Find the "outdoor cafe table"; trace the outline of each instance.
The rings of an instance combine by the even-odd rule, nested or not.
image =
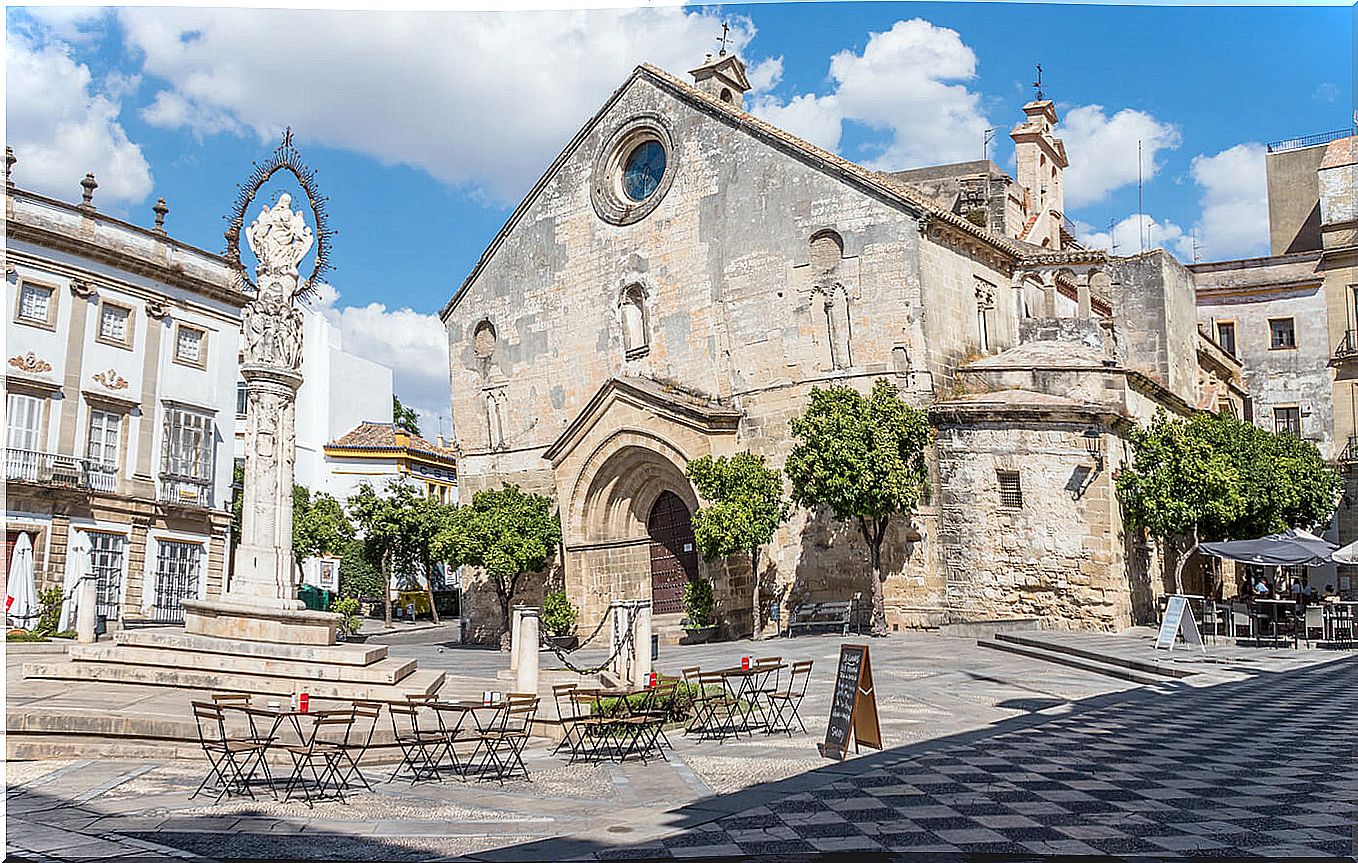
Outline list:
[[[633,716],[629,697],[647,692],[647,688],[625,686],[621,687],[605,687],[575,688],[570,695],[577,703],[588,702],[589,716],[602,720],[596,727],[596,732],[590,735],[594,748],[590,755],[621,758],[626,750],[613,746],[613,733],[626,724],[621,721]],[[616,699],[616,713],[606,714],[603,708],[603,700]]]
[[[1251,600],[1252,604],[1268,610],[1272,632],[1271,639],[1276,641],[1278,637],[1278,625],[1283,619],[1284,610],[1290,610],[1295,616],[1296,601],[1288,599],[1270,599],[1256,598]],[[1255,641],[1262,639],[1262,633],[1255,632]]]
[[[302,727],[302,719],[307,718],[313,719],[326,715],[349,712],[349,709],[319,709],[303,711],[298,708],[261,708],[235,703],[223,703],[221,708],[225,711],[236,711],[245,715],[249,724],[251,737],[255,740],[264,742],[264,750],[259,759],[265,773],[264,782],[276,797],[275,781],[268,768],[266,759],[269,753],[276,748],[291,745],[306,746],[309,740]],[[295,743],[285,742],[279,732],[284,727],[291,727],[295,736]],[[260,734],[258,719],[269,723],[268,733]]]
[[[508,708],[508,701],[485,702],[473,700],[462,700],[458,701],[430,701],[425,704],[434,711],[439,725],[439,729],[446,742],[446,749],[451,758],[451,769],[464,774],[468,765],[460,765],[453,745],[468,716],[470,716],[479,735],[493,728],[500,711]],[[444,714],[453,714],[456,718],[450,726],[444,719]],[[478,750],[481,744],[478,738]],[[474,749],[472,757],[477,753]]]
[[[760,697],[766,689],[769,676],[786,667],[782,662],[775,664],[752,664],[749,668],[735,667],[717,670],[738,705],[748,705],[741,707],[741,720],[740,731],[751,732],[754,728],[767,727],[767,717]],[[758,714],[757,720],[751,721],[754,714]]]

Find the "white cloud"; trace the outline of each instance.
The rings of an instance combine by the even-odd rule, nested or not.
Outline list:
[[[974,158],[988,123],[981,109],[979,96],[963,83],[976,77],[977,57],[956,32],[921,19],[896,22],[888,32],[872,33],[861,55],[845,49],[831,58],[830,75],[835,87],[829,95],[801,94],[786,101],[768,97],[755,101],[755,114],[829,150],[838,148],[844,121],[855,121],[890,135],[881,153],[867,164],[877,169],[894,170]]]
[[[142,202],[152,189],[151,169],[139,146],[130,141],[119,119],[121,99],[136,87],[136,78],[115,74],[97,83],[87,66],[72,59],[69,46],[58,41],[39,41],[12,29],[7,38],[6,83],[6,143],[13,147],[18,160],[13,173],[18,185],[64,200],[78,200],[81,179],[86,171],[95,173],[99,186],[95,196],[96,207]]]
[[[1161,167],[1156,156],[1163,150],[1176,148],[1180,142],[1180,133],[1174,125],[1159,121],[1146,112],[1130,109],[1122,109],[1109,117],[1101,105],[1085,105],[1067,111],[1056,132],[1064,142],[1071,166],[1064,172],[1065,200],[1068,209],[1100,201],[1114,190],[1136,182],[1138,175],[1138,141],[1142,142],[1141,173],[1144,180],[1152,178]]]
[[[747,68],[747,77],[754,93],[768,92],[780,82],[783,74],[783,56],[762,60]]]
[[[419,313],[409,308],[389,309],[384,304],[374,302],[364,306],[344,306],[340,304],[340,294],[330,284],[322,284],[309,304],[340,329],[344,350],[393,369],[394,390],[404,404],[414,407],[421,414],[421,429],[431,441],[438,430],[437,416],[443,416],[446,432],[450,413],[450,395],[447,362],[447,342],[444,327],[436,315]]]
[[[1269,234],[1265,147],[1258,143],[1243,143],[1210,156],[1200,154],[1192,159],[1191,174],[1196,184],[1202,189],[1199,228],[1204,259],[1226,259],[1266,254]]]
[[[1082,244],[1089,248],[1105,249],[1120,256],[1128,256],[1140,253],[1144,249],[1164,248],[1174,254],[1182,261],[1191,262],[1193,258],[1193,236],[1178,225],[1169,220],[1159,221],[1148,215],[1132,214],[1111,226],[1111,230],[1097,232],[1092,226],[1082,222],[1075,222],[1077,236]]]
[[[166,127],[187,127],[201,134],[245,130],[267,141],[291,124],[300,140],[365,153],[383,162],[412,165],[449,184],[469,186],[503,202],[517,198],[536,180],[562,145],[641,61],[682,73],[698,64],[719,30],[720,13],[667,7],[499,13],[399,13],[343,11],[161,7],[120,9],[128,48],[144,55],[143,72],[167,83],[144,114],[148,122]],[[748,20],[733,19],[732,49],[742,49],[754,34]],[[779,67],[755,65],[761,80],[774,80]]]

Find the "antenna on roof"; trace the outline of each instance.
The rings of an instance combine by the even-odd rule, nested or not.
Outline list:
[[[718,40],[721,47],[718,56],[725,56],[727,52],[728,37],[729,31],[729,26],[724,20],[722,23],[722,37]]]
[[[988,160],[988,149],[989,145],[993,140],[995,136],[995,131],[993,128],[989,128],[984,131],[983,146],[983,161]]]
[[[1108,225],[1108,232],[1110,240],[1110,254],[1116,255],[1118,245],[1116,235],[1114,229],[1116,225],[1116,218],[1110,218]]]
[[[1192,232],[1192,255],[1193,263],[1200,263],[1201,260],[1200,247],[1197,228],[1194,228]]]
[[[1036,101],[1042,101],[1046,98],[1042,88],[1042,67],[1040,63],[1036,65],[1037,79],[1033,84],[1035,91],[1035,97]]]
[[[1138,227],[1141,253],[1146,252],[1146,228],[1144,222],[1143,191],[1142,164],[1142,140],[1138,138]]]

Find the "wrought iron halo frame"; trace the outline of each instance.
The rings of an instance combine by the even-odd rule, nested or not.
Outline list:
[[[306,299],[314,292],[316,281],[332,268],[329,262],[330,240],[336,233],[329,228],[326,208],[328,197],[320,195],[315,180],[317,172],[305,164],[292,143],[292,132],[289,126],[285,131],[280,144],[266,160],[253,163],[248,182],[236,185],[238,192],[225,235],[227,246],[225,256],[235,275],[238,287],[244,291],[247,286],[254,294],[258,295],[258,287],[249,277],[240,255],[240,236],[247,210],[262,187],[279,171],[285,170],[293,174],[307,197],[315,223],[315,261],[311,274],[295,293],[297,297]]]

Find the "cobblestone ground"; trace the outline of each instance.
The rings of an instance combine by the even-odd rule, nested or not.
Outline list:
[[[376,791],[353,793],[345,804],[188,799],[205,766],[197,762],[12,762],[7,765],[8,852],[25,859],[91,860],[111,857],[554,860],[747,856],[781,860],[823,851],[1242,856],[1348,856],[1354,853],[1358,783],[1353,766],[1358,727],[1358,657],[1301,657],[1291,651],[1198,674],[1184,681],[1143,687],[983,649],[959,639],[914,636],[871,642],[886,751],[831,764],[816,757],[838,638],[800,639],[775,646],[786,659],[815,658],[819,672],[804,711],[811,734],[724,742],[681,740],[665,762],[569,765],[540,745],[526,755],[533,781],[498,784],[375,782]],[[727,645],[684,656],[707,665],[728,662],[751,646]],[[417,644],[421,665],[462,662],[457,652]]]

